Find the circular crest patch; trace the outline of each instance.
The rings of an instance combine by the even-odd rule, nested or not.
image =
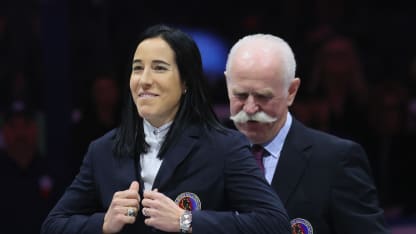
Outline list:
[[[310,222],[305,219],[300,218],[296,218],[292,220],[291,219],[292,234],[313,234],[313,229],[311,224],[310,223]]]
[[[180,194],[176,197],[175,202],[176,204],[183,209],[190,211],[199,210],[201,210],[201,202],[199,198],[196,194],[189,192],[185,192]]]

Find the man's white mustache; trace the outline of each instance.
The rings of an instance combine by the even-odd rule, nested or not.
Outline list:
[[[236,123],[245,123],[249,121],[256,121],[262,123],[269,123],[274,122],[278,119],[276,118],[274,118],[261,111],[262,112],[258,112],[253,115],[248,115],[245,111],[241,111],[235,115],[230,117],[230,119]]]

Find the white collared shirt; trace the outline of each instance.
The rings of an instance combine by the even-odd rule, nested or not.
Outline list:
[[[263,145],[269,154],[269,156],[263,157],[263,162],[265,170],[265,177],[267,181],[271,184],[280,156],[281,151],[285,140],[289,130],[292,123],[292,117],[290,113],[288,111],[286,120],[283,126],[277,135],[270,142],[265,145]]]
[[[147,120],[143,120],[143,125],[145,136],[145,140],[149,145],[148,153],[140,155],[141,174],[144,184],[144,190],[151,190],[156,176],[160,168],[162,161],[161,159],[157,158],[157,156],[160,150],[161,146],[165,139],[166,134],[171,126],[172,122],[165,124],[158,128],[153,127]]]

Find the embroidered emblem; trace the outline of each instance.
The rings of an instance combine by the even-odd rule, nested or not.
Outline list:
[[[292,234],[313,234],[313,230],[312,226],[308,220],[300,218],[296,218],[292,220],[291,219]]]
[[[201,202],[199,198],[196,194],[189,192],[185,192],[180,194],[176,197],[175,202],[176,204],[183,209],[190,211],[199,210],[201,210]]]

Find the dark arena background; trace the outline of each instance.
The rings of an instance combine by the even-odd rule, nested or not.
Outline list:
[[[328,0],[227,1],[97,0],[0,0],[0,150],[5,151],[3,130],[5,121],[19,113],[32,120],[32,124],[12,126],[13,132],[21,135],[17,143],[23,155],[37,155],[22,167],[10,167],[0,155],[2,202],[7,203],[3,211],[24,212],[24,222],[12,216],[0,222],[26,226],[34,233],[38,233],[41,222],[78,171],[89,142],[117,125],[129,75],[133,53],[139,33],[151,24],[162,23],[180,28],[189,33],[197,42],[202,54],[205,74],[208,79],[215,110],[224,123],[229,123],[228,101],[223,73],[228,50],[242,36],[252,33],[270,33],[282,37],[293,47],[298,65],[297,74],[302,83],[291,112],[297,118],[309,126],[357,141],[365,147],[388,225],[394,234],[416,233],[416,191],[414,170],[416,163],[414,147],[416,138],[416,15],[410,1]]]

